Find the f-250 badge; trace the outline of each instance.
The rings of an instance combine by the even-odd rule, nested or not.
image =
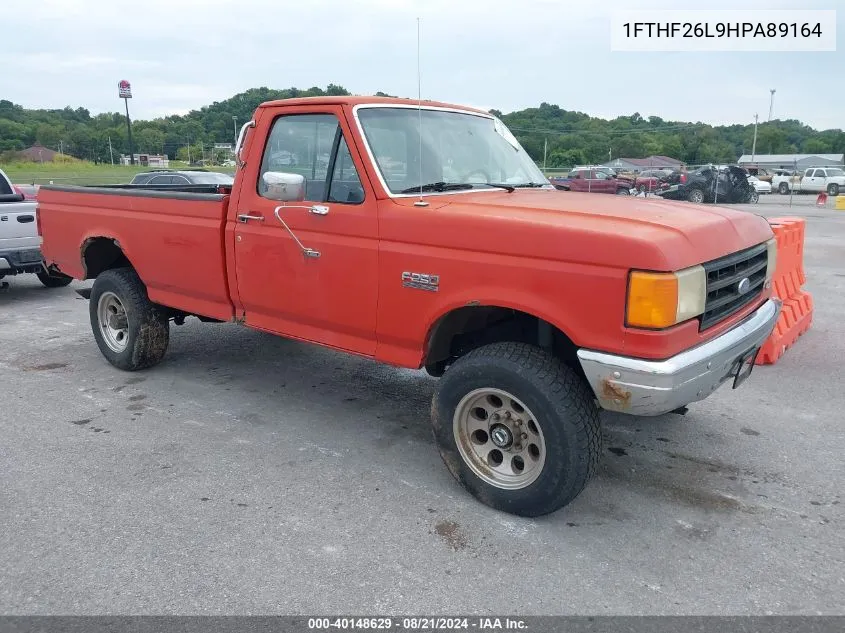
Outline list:
[[[435,292],[439,291],[439,275],[435,275],[411,272],[402,272],[402,285],[405,287]]]

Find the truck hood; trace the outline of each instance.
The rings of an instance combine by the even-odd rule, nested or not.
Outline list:
[[[485,245],[502,253],[629,268],[638,267],[654,270],[676,270],[711,260],[762,243],[773,236],[767,221],[759,215],[724,207],[605,194],[581,193],[542,189],[518,189],[512,193],[483,191],[444,196],[427,197],[433,213],[441,215],[445,230],[439,235],[440,245],[467,249],[472,243]],[[395,199],[398,204],[413,205],[414,199]]]

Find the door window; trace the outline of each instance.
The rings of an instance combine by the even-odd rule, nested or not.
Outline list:
[[[814,175],[814,177],[820,178],[824,178],[825,174],[824,170],[820,169],[816,169]]]
[[[264,152],[258,182],[258,194],[264,196],[263,175],[269,171],[303,175],[306,183],[306,201],[325,202],[359,203],[364,201],[364,192],[345,139],[336,116],[332,114],[298,114],[278,117],[273,123]]]

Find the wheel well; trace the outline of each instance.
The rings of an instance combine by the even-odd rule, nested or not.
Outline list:
[[[433,328],[430,336],[425,359],[426,372],[434,376],[441,376],[450,364],[473,349],[496,342],[521,342],[531,344],[551,351],[579,374],[583,371],[577,358],[577,347],[565,333],[550,323],[533,315],[513,309],[494,306],[467,306],[456,309],[442,317]]]
[[[132,266],[120,247],[118,242],[112,238],[98,237],[86,240],[82,248],[82,259],[85,272],[85,279],[93,279],[106,270]]]

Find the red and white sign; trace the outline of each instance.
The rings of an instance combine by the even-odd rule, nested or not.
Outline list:
[[[126,80],[121,80],[118,85],[119,87],[119,98],[132,98],[130,82]]]

